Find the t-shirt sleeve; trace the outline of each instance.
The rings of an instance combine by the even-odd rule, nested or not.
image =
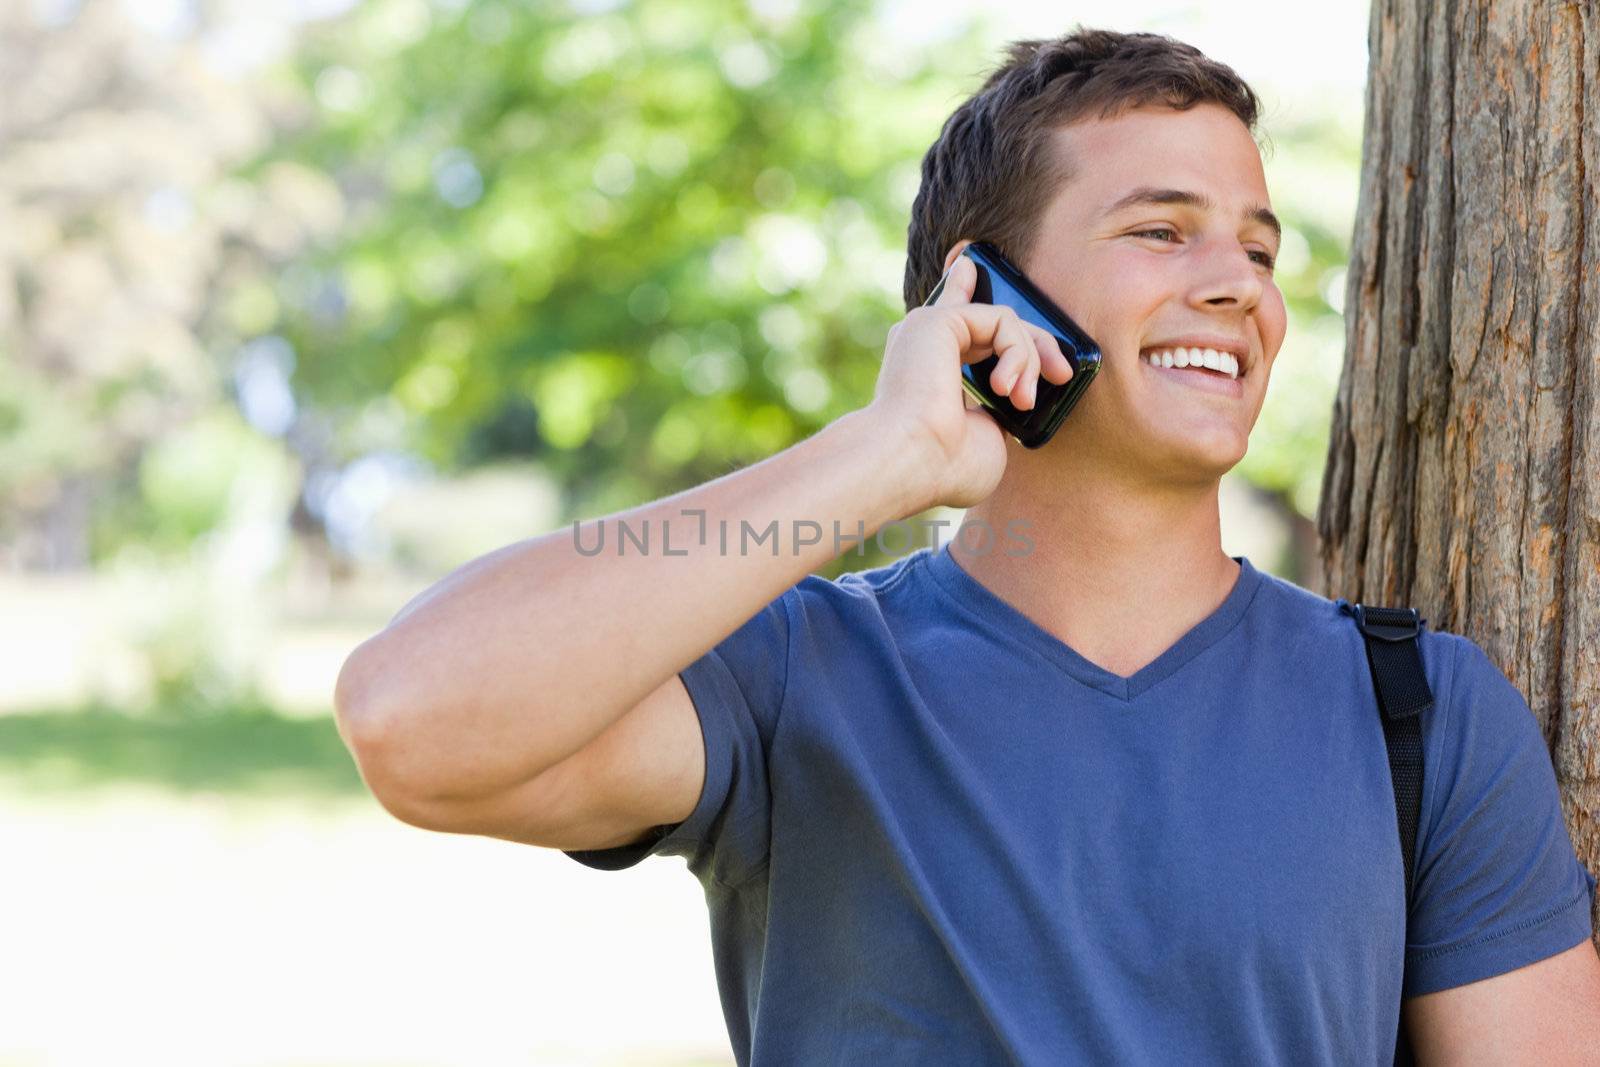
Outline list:
[[[791,623],[788,602],[795,591],[792,587],[679,673],[695,708],[705,748],[705,778],[697,805],[682,823],[659,826],[641,842],[607,849],[563,851],[582,864],[601,870],[626,870],[652,854],[685,856],[690,870],[706,885],[736,886],[766,868],[770,831],[770,796],[767,774],[767,755],[787,685]]]
[[[1452,634],[1441,650],[1454,656],[1447,707],[1428,744],[1424,777],[1424,824],[1419,832],[1415,895],[1408,928],[1404,997],[1416,996],[1485,979],[1529,965],[1577,945],[1591,936],[1591,902],[1597,880],[1579,862],[1564,820],[1557,782],[1545,739],[1522,694],[1476,643]]]

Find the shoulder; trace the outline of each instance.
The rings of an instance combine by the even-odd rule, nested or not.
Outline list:
[[[1359,651],[1359,662],[1365,665],[1365,641],[1353,613],[1354,603],[1344,597],[1326,597],[1284,578],[1262,571],[1261,615],[1263,628],[1311,649]],[[1486,667],[1496,670],[1481,649],[1467,637],[1432,627],[1423,612],[1417,645],[1426,676],[1436,699],[1447,695],[1458,670],[1466,660],[1476,676]],[[1395,603],[1382,606],[1406,607],[1411,605]]]
[[[1422,833],[1451,821],[1449,812],[1479,803],[1494,795],[1519,795],[1521,799],[1507,806],[1535,813],[1554,791],[1547,743],[1523,693],[1478,643],[1466,635],[1431,626],[1424,612],[1416,645],[1432,702],[1421,714],[1420,727],[1425,740]],[[1318,678],[1343,674],[1360,692],[1359,698],[1375,725],[1381,722],[1368,647],[1352,613],[1354,605],[1344,598],[1329,599],[1276,576],[1263,575],[1261,628],[1273,635],[1265,640],[1290,641],[1297,661]]]
[[[790,590],[795,609],[807,614],[882,614],[907,595],[920,577],[932,551],[925,548],[873,568],[845,572],[836,578],[808,575]]]
[[[830,670],[839,668],[846,659],[880,659],[921,631],[933,614],[933,595],[926,569],[928,550],[922,549],[883,565],[844,573],[834,578],[810,574],[791,587],[783,596],[796,661],[803,670],[807,665],[826,664]]]
[[[1256,609],[1252,614],[1250,640],[1265,662],[1310,690],[1331,694],[1371,717],[1374,729],[1383,723],[1368,645],[1355,619],[1353,602],[1343,597],[1327,597],[1264,571]],[[1482,743],[1496,731],[1503,736],[1535,726],[1518,692],[1477,644],[1461,634],[1434,628],[1424,611],[1415,647],[1432,702],[1421,712],[1420,727],[1426,740],[1424,763],[1457,762],[1462,748]],[[1463,731],[1465,718],[1476,718],[1480,729]],[[1406,607],[1404,602],[1389,602],[1381,606]]]

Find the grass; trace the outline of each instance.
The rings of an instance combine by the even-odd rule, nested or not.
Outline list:
[[[663,1018],[654,990],[671,983],[673,1003],[699,1006],[704,1023],[672,1040],[689,1048],[653,1048],[651,1027],[628,1019],[602,1035],[609,1007],[592,943],[611,927],[705,931],[702,894],[681,871],[678,895],[648,894],[621,917],[605,915],[590,873],[547,850],[403,828],[366,791],[329,715],[307,718],[239,702],[223,707],[167,705],[158,714],[98,706],[0,714],[0,835],[5,844],[7,918],[0,982],[0,1067],[82,1067],[89,1064],[337,1065],[438,1067],[480,1059],[504,1064],[515,1046],[530,1067],[729,1067],[708,965],[699,969],[695,996],[685,994],[686,961],[666,946],[640,943],[628,963],[634,997],[652,996],[653,1019]],[[429,1003],[395,1026],[396,1004]],[[254,1005],[271,1003],[276,1013],[266,1026]],[[627,1041],[643,1045],[633,1053],[609,1052]],[[710,947],[690,941],[707,965]],[[87,1016],[107,1024],[77,1026]]]
[[[289,717],[257,704],[192,714],[137,714],[98,706],[0,715],[0,779],[31,792],[76,791],[92,786],[130,783],[162,787],[179,793],[204,791],[248,795],[358,796],[366,791],[354,763],[337,732],[332,717]]]

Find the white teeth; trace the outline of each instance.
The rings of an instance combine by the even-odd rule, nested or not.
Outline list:
[[[1143,356],[1154,366],[1169,367],[1204,367],[1225,374],[1236,381],[1240,374],[1239,359],[1230,353],[1212,349],[1179,347],[1174,349],[1149,352]]]

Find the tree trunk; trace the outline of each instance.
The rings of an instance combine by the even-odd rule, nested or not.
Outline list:
[[[1416,606],[1433,627],[1476,640],[1526,696],[1550,743],[1567,819],[1580,859],[1600,873],[1600,403],[1600,3],[1541,0],[1376,0],[1371,17],[1363,165],[1346,300],[1346,359],[1338,390],[1318,518],[1321,593],[1374,603]]]

